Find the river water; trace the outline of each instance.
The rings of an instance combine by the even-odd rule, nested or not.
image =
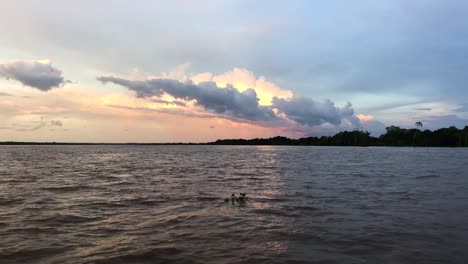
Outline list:
[[[226,146],[0,146],[0,263],[468,263],[468,149],[452,148],[402,148]],[[244,191],[250,198],[244,204],[224,202],[224,198]]]

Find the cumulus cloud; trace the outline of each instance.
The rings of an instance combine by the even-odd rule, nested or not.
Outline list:
[[[200,106],[209,111],[251,121],[270,121],[276,118],[274,112],[268,107],[259,105],[259,100],[255,91],[250,88],[240,92],[230,84],[223,88],[219,87],[213,82],[204,82],[196,84],[190,81],[182,82],[170,79],[151,79],[142,81],[125,79],[112,76],[104,76],[96,78],[103,83],[109,82],[123,86],[135,92],[137,97],[144,98],[158,97],[166,93],[174,98],[189,101],[194,100],[196,105]]]
[[[262,126],[285,130],[289,133],[306,134],[320,134],[324,131],[338,131],[357,128],[361,127],[361,120],[356,116],[351,104],[349,103],[341,107],[336,106],[331,100],[318,101],[305,97],[295,95],[287,96],[290,92],[271,97],[269,101],[261,104],[256,90],[246,87],[235,87],[230,83],[214,81],[214,78],[207,78],[212,81],[202,81],[189,78],[182,80],[170,79],[162,77],[153,77],[143,80],[136,80],[124,77],[106,76],[101,76],[96,79],[103,83],[112,83],[125,87],[136,94],[137,98],[143,98],[155,103],[179,106],[198,106],[209,113],[206,117],[210,118],[217,117],[241,123],[250,123]],[[182,115],[186,115],[189,113],[178,108],[170,109],[131,107],[131,109]],[[235,78],[229,80],[235,83],[246,84],[237,82]],[[197,110],[186,107],[191,112]],[[282,91],[278,86],[275,90]],[[173,100],[167,99],[169,95]]]
[[[355,116],[357,116],[361,122],[366,122],[370,121],[374,119],[374,116],[372,115],[359,114]]]
[[[285,99],[283,98],[274,97],[272,101],[272,107],[277,110],[277,114],[283,114],[287,118],[303,125],[312,126],[318,126],[327,123],[337,126],[343,123],[343,121],[347,121],[353,126],[359,127],[360,123],[359,119],[355,115],[351,104],[347,103],[343,108],[338,107],[331,101],[327,99],[321,102],[315,101],[309,98],[294,96],[295,97]]]
[[[269,105],[273,97],[289,98],[293,96],[292,92],[281,88],[271,81],[267,80],[265,76],[256,76],[253,72],[243,68],[236,68],[218,75],[214,75],[208,72],[194,75],[189,78],[196,84],[202,82],[211,81],[215,82],[218,86],[223,87],[229,84],[234,85],[240,92],[248,88],[254,88],[259,98],[259,103],[262,105]]]
[[[52,66],[52,64],[48,61],[11,61],[13,62],[0,63],[0,77],[10,80],[16,80],[24,85],[38,89],[42,91],[47,91],[55,87],[59,87],[63,85],[67,82],[62,75],[62,71]]]

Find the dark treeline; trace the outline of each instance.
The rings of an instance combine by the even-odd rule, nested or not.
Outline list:
[[[0,142],[0,145],[299,145],[322,146],[405,146],[428,147],[468,147],[468,125],[463,129],[458,129],[453,126],[446,128],[442,128],[434,131],[415,129],[406,129],[395,126],[386,127],[386,133],[378,137],[372,137],[369,132],[361,130],[339,132],[333,136],[311,137],[297,139],[293,139],[279,136],[271,138],[239,139],[221,139],[214,142],[204,143],[85,143],[41,142]]]
[[[219,145],[302,145],[325,146],[406,146],[429,147],[468,147],[468,125],[463,129],[458,129],[454,126],[447,128],[442,128],[434,131],[414,129],[404,129],[397,126],[391,126],[386,128],[387,132],[379,137],[372,137],[369,132],[361,130],[339,132],[333,136],[311,137],[296,139],[292,139],[284,137],[263,138],[259,138],[247,140],[243,139],[231,139],[219,140],[208,144]]]

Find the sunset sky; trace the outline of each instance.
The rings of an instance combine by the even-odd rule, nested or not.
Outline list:
[[[421,121],[424,129],[435,129],[453,125],[461,128],[468,124],[468,1],[459,0],[267,1],[200,0],[196,1],[118,1],[0,0],[0,141],[126,142],[203,142],[223,138],[246,138],[280,136],[295,137],[330,135],[339,131],[364,128],[377,137],[390,125],[413,127],[416,121]]]

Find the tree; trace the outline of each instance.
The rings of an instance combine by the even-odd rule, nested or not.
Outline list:
[[[413,137],[413,146],[415,146],[416,142],[416,138],[418,133],[416,132],[418,131],[415,131]],[[423,126],[422,122],[418,121],[415,123],[416,128],[417,127],[423,128],[421,127]]]

